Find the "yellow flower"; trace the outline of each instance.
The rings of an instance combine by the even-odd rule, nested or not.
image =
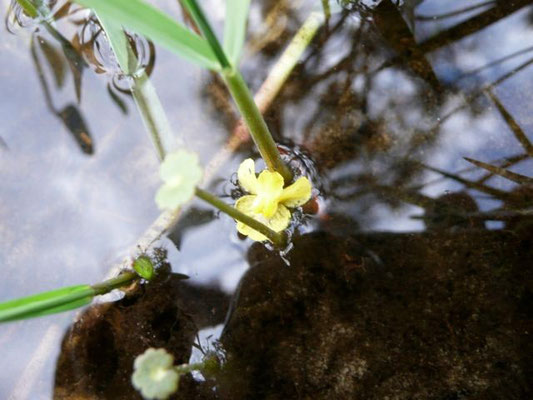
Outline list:
[[[284,189],[284,179],[279,173],[266,170],[262,171],[257,178],[255,171],[255,165],[253,159],[246,159],[240,165],[238,171],[238,180],[241,187],[250,194],[239,198],[235,204],[236,208],[245,214],[254,218],[276,232],[284,230],[289,224],[291,214],[288,208],[298,207],[306,203],[311,198],[311,185],[307,177],[300,177],[292,184]],[[263,241],[268,240],[265,236],[241,222],[237,222],[237,230],[242,234],[247,236],[256,241]]]

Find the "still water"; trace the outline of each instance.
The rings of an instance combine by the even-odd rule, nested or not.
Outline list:
[[[384,1],[345,2],[344,11],[330,16],[265,116],[276,139],[310,164],[320,210],[305,219],[294,248],[293,271],[261,246],[237,237],[232,219],[212,212],[205,204],[194,202],[184,213],[175,232],[157,243],[167,249],[173,272],[185,273],[199,293],[187,292],[201,303],[202,290],[211,290],[222,307],[201,323],[200,340],[212,345],[221,334],[230,297],[237,291],[231,315],[235,315],[250,278],[239,281],[249,268],[264,265],[269,276],[280,271],[287,292],[316,281],[312,278],[290,283],[296,272],[310,263],[302,249],[314,250],[322,272],[335,259],[334,268],[353,256],[367,260],[370,279],[380,283],[368,290],[400,293],[400,288],[379,286],[387,275],[396,276],[390,265],[442,266],[420,277],[424,291],[453,269],[443,262],[447,253],[456,265],[471,265],[470,254],[476,254],[482,269],[498,260],[507,265],[501,281],[518,282],[516,301],[521,305],[528,297],[528,278],[512,271],[530,269],[532,167],[533,9],[529,1],[472,1],[432,0],[396,2]],[[160,214],[152,198],[159,184],[157,158],[128,90],[127,78],[121,77],[103,38],[94,39],[95,25],[87,21],[90,14],[61,0],[49,2],[57,18],[55,35],[3,0],[0,8],[2,39],[0,46],[0,199],[0,263],[4,272],[0,287],[0,301],[76,283],[95,283],[107,275],[113,265],[135,252],[135,242]],[[136,38],[140,59],[147,68],[173,128],[190,149],[197,151],[205,165],[216,156],[231,135],[237,115],[222,85],[211,74],[194,67],[142,39]],[[409,390],[426,382],[418,371],[393,374],[362,349],[347,362],[345,346],[335,358],[311,338],[323,338],[324,329],[310,313],[307,325],[294,319],[294,327],[310,330],[308,339],[330,364],[329,376],[320,369],[318,357],[295,357],[301,365],[315,365],[302,377],[281,368],[277,372],[296,385],[291,390],[273,379],[280,391],[271,393],[251,378],[246,384],[226,377],[220,393],[228,398],[247,398],[250,389],[257,397],[290,398],[317,390],[316,398],[365,398],[429,398]],[[51,399],[61,340],[75,312],[0,326],[0,399]],[[308,2],[265,1],[252,7],[247,47],[241,65],[244,76],[256,92],[290,39],[315,5]],[[492,390],[491,371],[469,369],[473,359],[455,359],[457,369],[435,398],[475,398]],[[231,176],[243,159],[257,156],[250,144],[243,144],[214,173],[209,190],[231,201]],[[330,299],[362,295],[361,290],[323,290],[323,325],[348,333],[352,317],[339,322],[331,310],[347,306]],[[510,379],[498,383],[509,398],[527,398],[520,384],[527,368],[518,357],[506,361]],[[506,351],[518,355],[528,333],[497,319],[493,324],[505,326],[507,340],[519,343]],[[230,319],[227,347],[246,348],[252,364],[254,350],[244,344],[235,321]],[[396,308],[397,303],[416,304],[417,297],[395,298],[377,306],[370,295],[359,300],[370,309]],[[480,306],[502,307],[527,324],[512,301],[476,298]],[[422,360],[433,348],[391,347],[385,339],[371,348],[385,347],[384,353],[410,351]],[[209,13],[216,27],[222,29],[224,2],[212,0]],[[363,329],[347,335],[364,344],[375,331]],[[159,6],[181,18],[178,2],[162,1]],[[381,333],[407,320],[394,321],[383,314]],[[483,275],[472,287],[492,287],[493,275]],[[279,315],[292,315],[275,296],[265,301],[278,306]],[[435,310],[454,298],[435,294]],[[476,340],[500,343],[481,328]],[[465,157],[495,166],[498,173],[468,162]],[[454,282],[463,281],[469,273],[458,267]],[[350,274],[361,263],[349,261],[343,274]],[[398,392],[395,381],[407,381],[405,392]],[[241,318],[261,319],[261,312]],[[339,359],[351,372],[335,366]],[[292,351],[299,348],[287,335]],[[459,335],[450,324],[450,338]],[[341,376],[355,385],[338,383]],[[444,363],[434,362],[435,374]],[[318,231],[331,236],[315,238]],[[503,284],[502,293],[513,291]],[[363,319],[363,310],[353,311]]]

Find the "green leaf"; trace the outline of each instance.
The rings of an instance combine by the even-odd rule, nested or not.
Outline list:
[[[220,70],[220,66],[212,50],[204,39],[191,32],[168,15],[142,0],[74,0],[80,4],[87,7],[93,8],[98,15],[124,27],[147,37],[156,43],[176,53],[189,61],[209,69]]]
[[[83,306],[90,303],[95,293],[92,287],[88,285],[76,285],[34,295],[1,303],[0,304],[0,322],[4,322],[36,317],[50,314],[69,310]]]
[[[126,35],[120,24],[116,24],[113,20],[96,12],[96,15],[107,37],[120,67],[123,72],[128,75],[132,75],[136,72],[137,64],[137,59],[131,48]]]
[[[224,36],[223,47],[226,54],[229,58],[233,65],[237,65],[241,54],[244,43],[246,31],[246,25],[248,14],[250,0],[227,0],[226,7],[226,13],[224,29]]]

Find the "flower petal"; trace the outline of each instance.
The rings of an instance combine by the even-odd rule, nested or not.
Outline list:
[[[156,193],[155,201],[160,209],[174,209],[189,201],[194,195],[194,190],[195,186],[187,185],[174,185],[164,184]]]
[[[251,195],[249,196],[244,196],[237,200],[235,207],[240,211],[266,225],[271,229],[277,232],[284,230],[289,224],[291,215],[289,210],[281,204],[278,207],[276,212],[273,217],[269,219],[260,214],[254,213],[254,202],[257,196]],[[237,221],[237,230],[242,234],[249,237],[253,240],[258,241],[265,241],[270,240],[265,236],[241,222]]]
[[[252,159],[248,158],[241,163],[238,170],[238,177],[239,185],[245,190],[251,194],[257,194],[257,178],[255,172],[255,164]]]
[[[277,198],[281,193],[283,191],[284,181],[283,177],[277,172],[272,172],[267,170],[263,170],[259,175],[257,179],[258,187],[257,187],[259,195],[265,194],[271,197]]]
[[[309,181],[306,177],[300,177],[292,184],[284,189],[282,193],[279,198],[279,201],[283,204],[288,207],[296,207],[300,206],[304,204],[310,199],[311,195],[311,185]]]

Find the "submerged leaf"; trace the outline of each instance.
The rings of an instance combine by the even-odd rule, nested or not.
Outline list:
[[[60,52],[43,37],[39,36],[37,38],[37,42],[54,76],[55,81],[58,88],[64,87],[63,86],[65,74],[65,61]]]

